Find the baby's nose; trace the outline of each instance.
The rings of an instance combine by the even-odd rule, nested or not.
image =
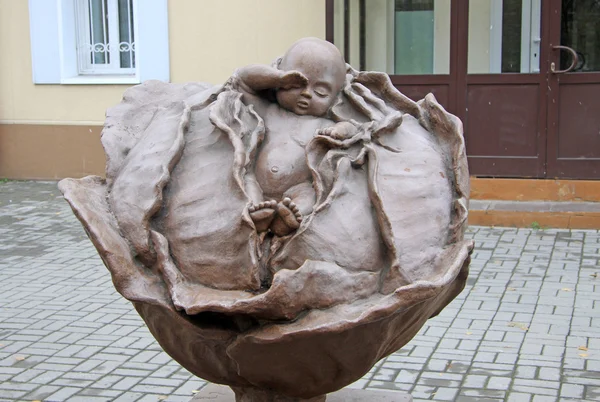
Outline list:
[[[309,98],[312,98],[312,95],[308,89],[309,88],[305,88],[301,93],[301,96],[311,99]]]

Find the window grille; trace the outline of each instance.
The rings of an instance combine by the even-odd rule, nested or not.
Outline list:
[[[136,60],[135,54],[134,15],[132,0],[76,0],[77,53],[79,74],[121,74],[126,75],[135,74]]]

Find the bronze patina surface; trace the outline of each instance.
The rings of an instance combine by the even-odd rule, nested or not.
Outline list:
[[[108,110],[102,140],[107,157],[106,180],[95,176],[61,181],[59,185],[111,273],[116,290],[131,301],[165,351],[191,372],[211,382],[230,385],[239,401],[325,400],[325,395],[361,378],[377,361],[402,347],[416,334],[425,321],[445,307],[464,287],[473,243],[463,238],[467,217],[469,181],[461,122],[442,108],[431,95],[416,103],[399,92],[384,73],[357,71],[346,65],[335,46],[315,38],[301,39],[271,66],[253,65],[238,69],[224,85],[147,83],[126,90],[122,103]]]

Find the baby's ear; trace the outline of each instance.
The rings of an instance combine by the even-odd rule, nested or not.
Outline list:
[[[278,57],[272,64],[272,68],[273,67],[277,69],[280,69],[280,65],[282,61],[282,57]]]

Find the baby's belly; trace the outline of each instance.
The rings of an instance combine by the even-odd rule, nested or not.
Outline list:
[[[257,180],[263,191],[265,198],[272,198],[281,199],[284,193],[292,187],[304,182],[310,181],[311,174],[306,162],[304,149],[292,140],[276,144],[264,144],[258,155],[255,171]]]

